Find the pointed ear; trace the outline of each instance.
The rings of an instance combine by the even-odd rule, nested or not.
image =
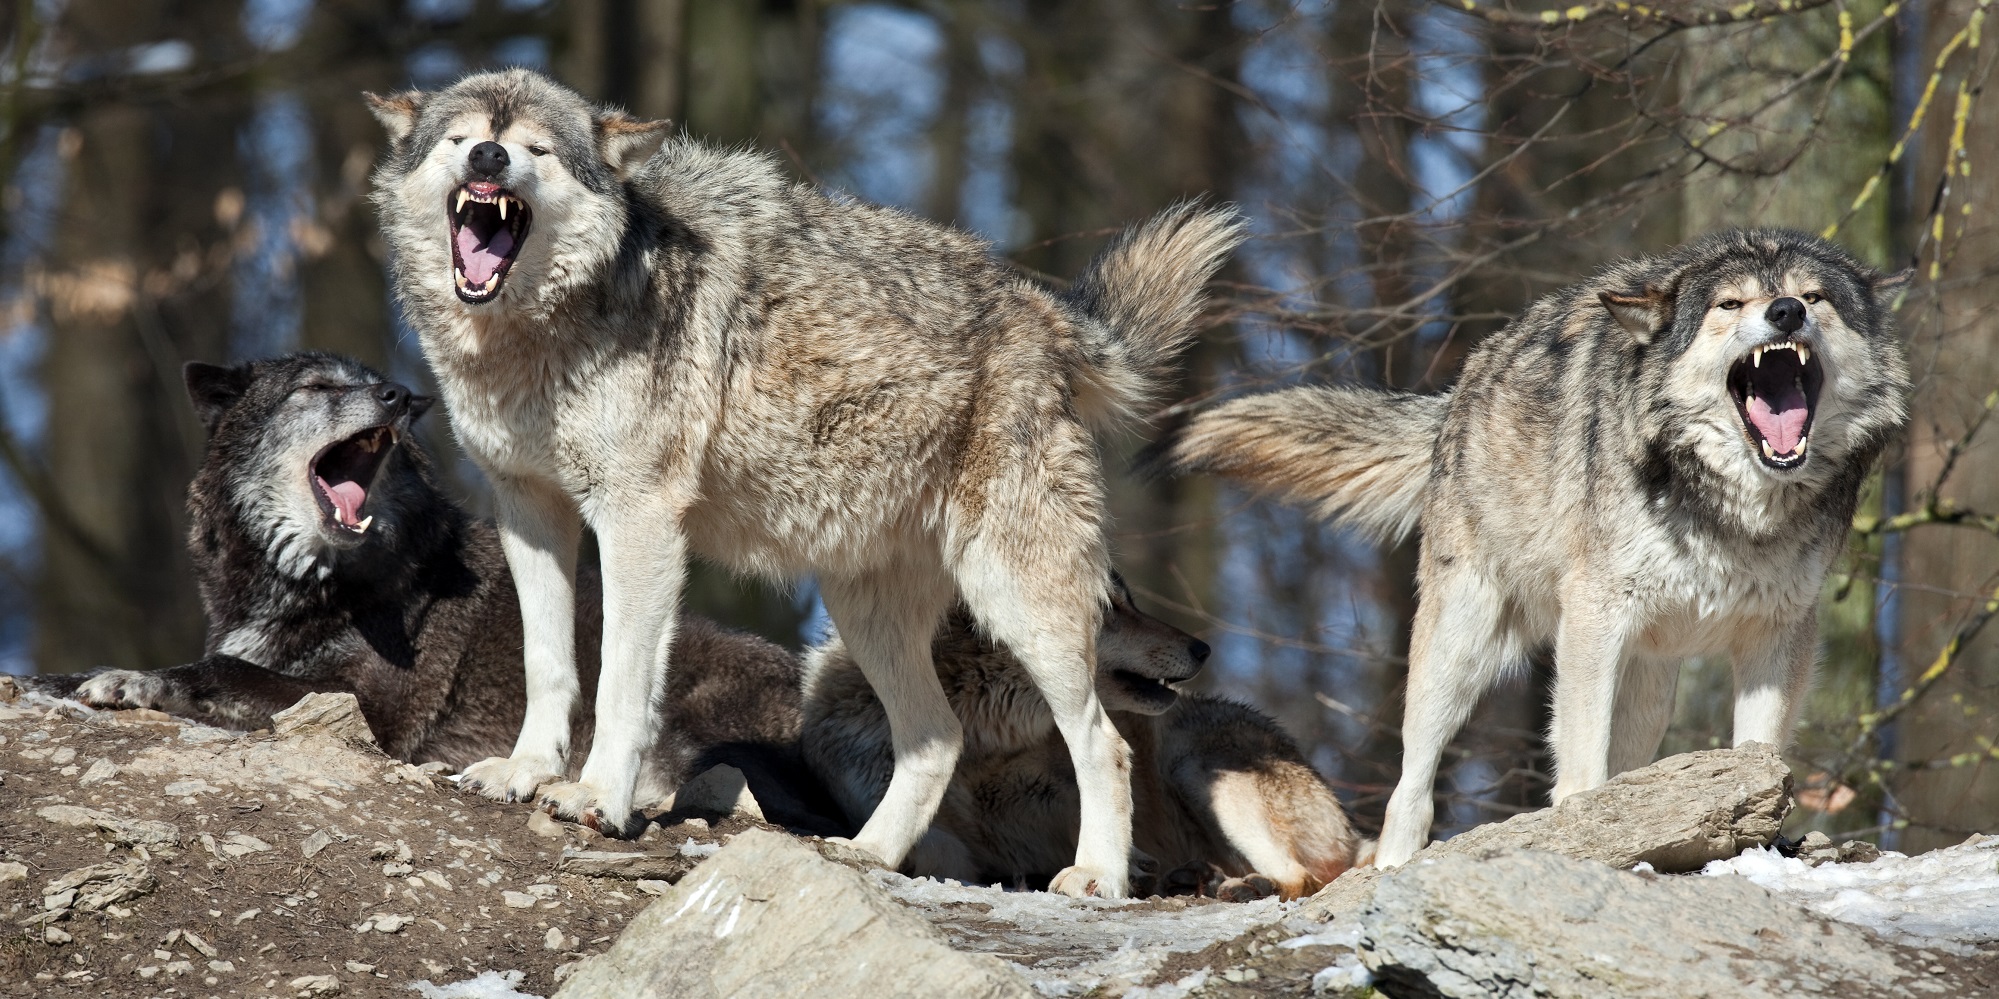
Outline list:
[[[594,124],[600,155],[606,164],[622,179],[653,153],[665,139],[672,124],[665,120],[651,121],[635,119],[620,111],[600,112]]]
[[[1915,273],[1915,268],[1905,268],[1899,271],[1889,274],[1876,275],[1870,283],[1872,291],[1877,300],[1885,299],[1907,288],[1913,280]]]
[[[183,378],[194,410],[206,430],[212,434],[224,413],[238,402],[250,385],[251,377],[248,366],[228,367],[191,360],[183,366]]]
[[[413,130],[415,121],[425,94],[415,89],[385,96],[372,93],[364,93],[364,97],[374,115],[386,130],[392,143],[401,143]]]
[[[1600,292],[1599,299],[1619,325],[1632,334],[1641,343],[1649,343],[1669,317],[1669,303],[1664,293],[1648,285],[1642,294],[1634,296]]]

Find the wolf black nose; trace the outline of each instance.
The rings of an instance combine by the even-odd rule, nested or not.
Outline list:
[[[1209,657],[1212,651],[1210,646],[1203,641],[1196,639],[1190,642],[1188,649],[1189,653],[1197,664],[1204,663]]]
[[[504,172],[509,163],[509,157],[505,148],[497,142],[488,140],[481,142],[474,146],[468,155],[468,164],[474,173],[489,179],[496,178]]]
[[[1771,304],[1766,313],[1766,320],[1786,334],[1795,332],[1803,326],[1805,317],[1805,308],[1802,302],[1796,298],[1787,297],[1779,299]]]
[[[376,387],[374,395],[385,408],[395,409],[406,405],[413,395],[407,388],[395,383],[384,383]]]

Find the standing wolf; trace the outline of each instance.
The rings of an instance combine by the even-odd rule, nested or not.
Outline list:
[[[1612,264],[1592,279],[1548,296],[1471,353],[1455,391],[1430,397],[1360,389],[1298,388],[1239,399],[1197,416],[1164,451],[1170,462],[1263,486],[1379,536],[1399,537],[1420,523],[1419,604],[1412,634],[1402,776],[1388,806],[1376,862],[1397,866],[1427,843],[1439,754],[1485,690],[1538,646],[1554,643],[1556,675],[1550,740],[1557,768],[1556,801],[1651,760],[1670,719],[1681,659],[1727,652],[1735,667],[1735,741],[1787,742],[1816,662],[1816,595],[1843,544],[1864,475],[1906,416],[1907,367],[1881,298],[1902,279],[1880,277],[1834,245],[1792,230],[1720,232],[1661,255]]]
[[[1106,594],[1101,471],[1084,420],[1109,421],[1152,393],[1192,334],[1206,280],[1242,237],[1232,213],[1181,206],[1116,240],[1067,293],[1057,293],[997,262],[978,239],[889,210],[831,197],[788,181],[768,158],[665,137],[666,127],[595,107],[539,74],[520,70],[471,76],[442,91],[371,99],[392,140],[374,181],[399,297],[440,380],[461,443],[490,478],[525,617],[529,709],[512,755],[470,767],[467,779],[494,797],[534,796],[551,812],[615,831],[628,830],[638,759],[653,735],[687,556],[695,553],[741,571],[782,578],[816,571],[826,607],[893,719],[897,774],[855,844],[895,865],[930,823],[958,757],[962,735],[929,661],[932,629],[957,592],[986,632],[1018,653],[1051,705],[1083,787],[1077,860],[1051,887],[1072,894],[1123,895],[1130,834],[1126,749],[1092,690],[1092,643]],[[597,531],[603,558],[605,630],[595,745],[577,782],[560,782],[577,687],[571,630],[572,565],[582,522]]]

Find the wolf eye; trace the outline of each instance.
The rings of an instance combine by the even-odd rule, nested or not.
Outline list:
[[[528,146],[529,152],[535,156],[545,156],[550,150],[543,146],[537,144]]]
[[[1740,300],[1729,299],[1717,303],[1717,307],[1723,310],[1731,311],[1740,309],[1743,304]]]
[[[451,142],[455,145],[462,144],[466,137],[463,135],[453,135],[448,137]]]
[[[1801,296],[1804,302],[1808,304],[1816,304],[1825,298],[1820,292],[1809,292]]]

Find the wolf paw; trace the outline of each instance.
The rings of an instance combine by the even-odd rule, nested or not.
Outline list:
[[[94,707],[109,708],[161,708],[167,699],[169,685],[163,680],[148,673],[128,670],[105,670],[90,675],[77,686],[72,698]]]
[[[1124,878],[1078,866],[1071,866],[1058,873],[1048,887],[1049,892],[1076,897],[1122,898],[1127,896],[1127,886]]]
[[[459,782],[460,788],[492,799],[511,802],[533,800],[537,787],[560,778],[559,770],[532,758],[495,757],[486,759],[465,768]]]
[[[1279,894],[1279,887],[1274,881],[1262,875],[1253,873],[1242,877],[1224,879],[1215,890],[1214,897],[1224,902],[1246,902]]]
[[[557,781],[543,785],[537,798],[537,806],[554,817],[570,820],[614,838],[634,838],[643,831],[649,821],[643,815],[629,808],[616,815],[603,804],[604,795],[594,786],[586,782]]]

